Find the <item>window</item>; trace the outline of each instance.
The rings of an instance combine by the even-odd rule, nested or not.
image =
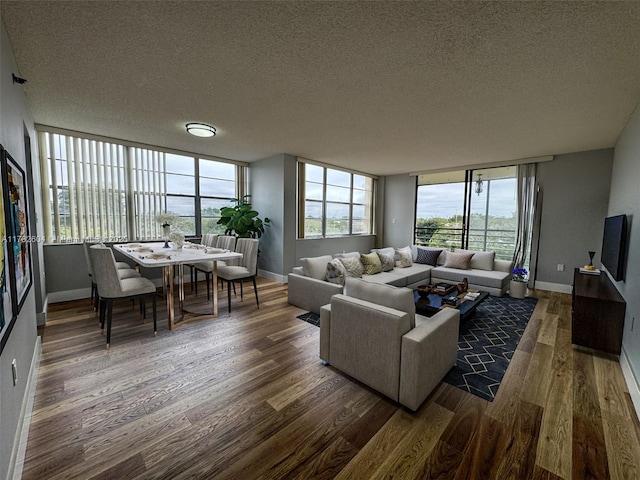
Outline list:
[[[169,212],[179,215],[180,221],[173,227],[188,235],[199,235],[210,232],[220,232],[220,227],[216,223],[219,218],[220,208],[231,205],[231,199],[239,197],[245,188],[236,180],[244,177],[244,166],[236,164],[126,145],[118,143],[75,137],[56,133],[40,132],[40,152],[44,209],[45,236],[48,243],[80,242],[88,237],[114,241],[158,239],[162,234],[155,218],[156,213]]]
[[[367,234],[372,233],[372,219],[374,179],[368,176],[299,161],[299,196],[301,200],[299,237],[307,238]]]
[[[478,251],[495,251],[497,258],[511,260],[515,249],[515,237],[517,225],[516,180],[516,167],[500,167],[481,170],[453,172],[418,176],[416,219],[414,240],[416,244],[449,249],[462,247]]]

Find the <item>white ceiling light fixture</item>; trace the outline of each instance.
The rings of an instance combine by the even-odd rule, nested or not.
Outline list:
[[[195,136],[202,137],[211,137],[215,136],[217,132],[215,127],[207,124],[201,123],[186,123],[186,131],[191,134]]]

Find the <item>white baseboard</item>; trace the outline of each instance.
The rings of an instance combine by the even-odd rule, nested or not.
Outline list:
[[[287,283],[286,279],[287,277],[279,274],[275,274],[275,273],[259,269],[258,272],[258,276],[281,283]]]
[[[90,287],[87,288],[61,291],[57,292],[52,292],[48,293],[47,299],[48,303],[56,303],[87,298],[90,298],[91,294],[91,290]]]
[[[620,365],[636,412],[637,417],[640,418],[640,384],[635,376],[633,371],[631,368],[626,352],[623,345],[620,357]]]
[[[536,281],[534,288],[536,289],[549,291],[561,293],[565,293],[572,294],[572,286],[570,285]]]
[[[27,385],[24,396],[17,430],[9,466],[7,479],[20,480],[22,476],[32,413],[38,376],[41,351],[41,337],[37,336],[30,369],[27,380]]]

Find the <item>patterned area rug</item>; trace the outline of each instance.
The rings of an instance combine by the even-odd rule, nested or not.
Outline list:
[[[514,299],[506,295],[502,297],[489,297],[479,305],[474,316],[461,325],[458,346],[457,364],[445,376],[444,381],[489,401],[493,401],[511,359],[520,340],[537,302],[536,298]]]
[[[461,325],[458,346],[457,364],[445,376],[444,381],[450,384],[489,401],[493,401],[511,359],[520,340],[537,302],[536,298],[513,299],[506,295],[502,297],[490,296],[478,306],[475,315]],[[319,315],[309,312],[296,317],[319,327]]]

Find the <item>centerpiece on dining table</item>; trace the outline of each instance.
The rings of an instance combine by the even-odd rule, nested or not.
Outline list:
[[[171,232],[171,226],[176,224],[179,219],[178,215],[167,213],[161,213],[155,215],[156,222],[162,226],[162,237],[165,242],[163,248],[170,248],[169,243],[170,236]]]

